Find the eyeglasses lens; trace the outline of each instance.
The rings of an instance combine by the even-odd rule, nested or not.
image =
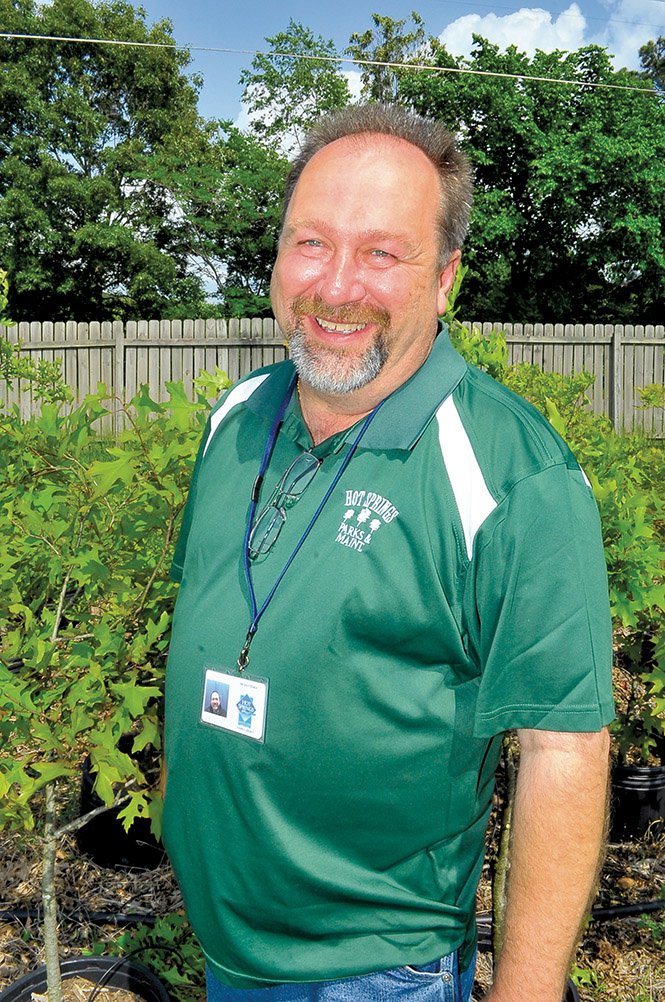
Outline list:
[[[252,530],[249,543],[249,554],[251,559],[255,559],[259,556],[268,552],[278,537],[286,517],[284,510],[272,504],[261,512]]]
[[[271,499],[258,517],[251,532],[249,543],[249,555],[252,560],[268,552],[277,540],[286,519],[286,509],[297,501],[311,482],[322,461],[310,453],[306,452],[296,458],[283,475]]]
[[[283,475],[277,497],[274,503],[278,504],[283,503],[279,498],[295,499],[300,497],[313,478],[320,464],[320,459],[307,452],[300,455],[291,465]]]

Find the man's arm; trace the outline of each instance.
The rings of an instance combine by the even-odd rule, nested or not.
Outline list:
[[[514,811],[503,947],[487,1002],[560,1002],[574,948],[596,884],[606,828],[609,742],[607,730],[596,733],[570,733],[530,730],[518,731],[521,749]]]

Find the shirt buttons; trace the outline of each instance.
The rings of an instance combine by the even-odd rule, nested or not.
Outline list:
[[[446,971],[441,973],[441,978],[443,982],[448,983],[452,982],[453,978],[453,976],[450,972]]]

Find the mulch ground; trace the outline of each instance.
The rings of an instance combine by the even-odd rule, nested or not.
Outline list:
[[[69,956],[91,951],[95,944],[111,942],[120,933],[120,926],[110,916],[129,913],[149,921],[152,917],[182,911],[182,901],[167,863],[153,871],[107,870],[80,856],[73,841],[64,843],[60,852],[58,880],[60,894],[62,954]],[[582,1002],[665,1002],[665,911],[649,916],[590,922],[576,958],[577,976]],[[5,834],[0,840],[0,913],[14,912],[12,919],[4,915],[0,921],[0,990],[43,962],[38,920],[39,902],[39,861],[34,844]],[[649,901],[665,897],[665,836],[632,844],[610,845],[595,906],[605,907]],[[481,955],[478,972],[478,999],[491,974],[488,956]],[[479,892],[479,909],[489,907],[488,886],[484,879]],[[203,988],[187,990],[186,1002],[203,1002]]]

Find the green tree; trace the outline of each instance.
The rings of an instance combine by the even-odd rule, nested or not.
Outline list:
[[[201,298],[200,284],[188,274],[188,246],[174,220],[176,213],[165,189],[153,185],[140,166],[147,158],[159,159],[165,147],[199,129],[196,82],[185,75],[189,54],[175,49],[13,39],[0,41],[0,58],[4,66],[0,84],[0,258],[10,278],[9,308],[16,319],[109,318],[162,313],[165,305],[183,295]],[[121,0],[54,0],[49,5],[30,0],[0,0],[0,21],[5,31],[42,35],[122,39],[130,42],[172,44],[171,25],[166,19],[148,27],[144,11]]]
[[[412,30],[406,31],[407,19],[396,20],[387,16],[372,14],[374,26],[361,33],[354,32],[350,37],[346,53],[359,60],[368,60],[378,63],[402,63],[420,61],[427,49],[427,40],[424,29],[424,21],[416,11],[411,11]],[[362,65],[361,70],[362,96],[364,100],[380,102],[392,102],[398,99],[400,71],[391,66],[375,65]]]
[[[281,198],[288,162],[277,150],[251,135],[243,133],[229,123],[220,123],[210,128],[204,144],[198,134],[188,144],[180,143],[158,162],[146,166],[155,184],[162,185],[179,208],[183,239],[188,239],[191,257],[207,287],[209,296],[216,300],[215,310],[219,315],[244,317],[270,314],[269,287],[281,217]],[[188,303],[178,306],[179,315],[192,315]]]
[[[346,78],[341,75],[341,66],[333,42],[313,34],[311,30],[291,18],[286,30],[266,39],[271,47],[271,52],[255,56],[251,68],[241,72],[240,81],[244,88],[243,100],[249,112],[251,128],[257,136],[265,141],[276,142],[287,155],[298,149],[300,137],[310,124],[323,113],[345,106],[351,99]]]
[[[660,90],[665,90],[665,34],[656,40],[651,40],[640,49],[640,58],[641,64],[646,75],[652,79]]]
[[[606,50],[593,45],[568,54],[537,52],[532,60],[512,46],[504,54],[492,43],[477,37],[471,59],[455,59],[441,46],[435,47],[432,65],[499,73],[578,81],[580,86],[483,75],[410,71],[400,77],[400,99],[424,114],[440,119],[457,131],[474,167],[476,196],[466,258],[469,269],[464,292],[465,313],[508,321],[530,319],[611,322],[661,322],[665,303],[665,234],[661,225],[665,214],[665,107],[649,92],[649,83],[632,72],[613,70]],[[644,88],[644,93],[583,86],[598,83]]]

